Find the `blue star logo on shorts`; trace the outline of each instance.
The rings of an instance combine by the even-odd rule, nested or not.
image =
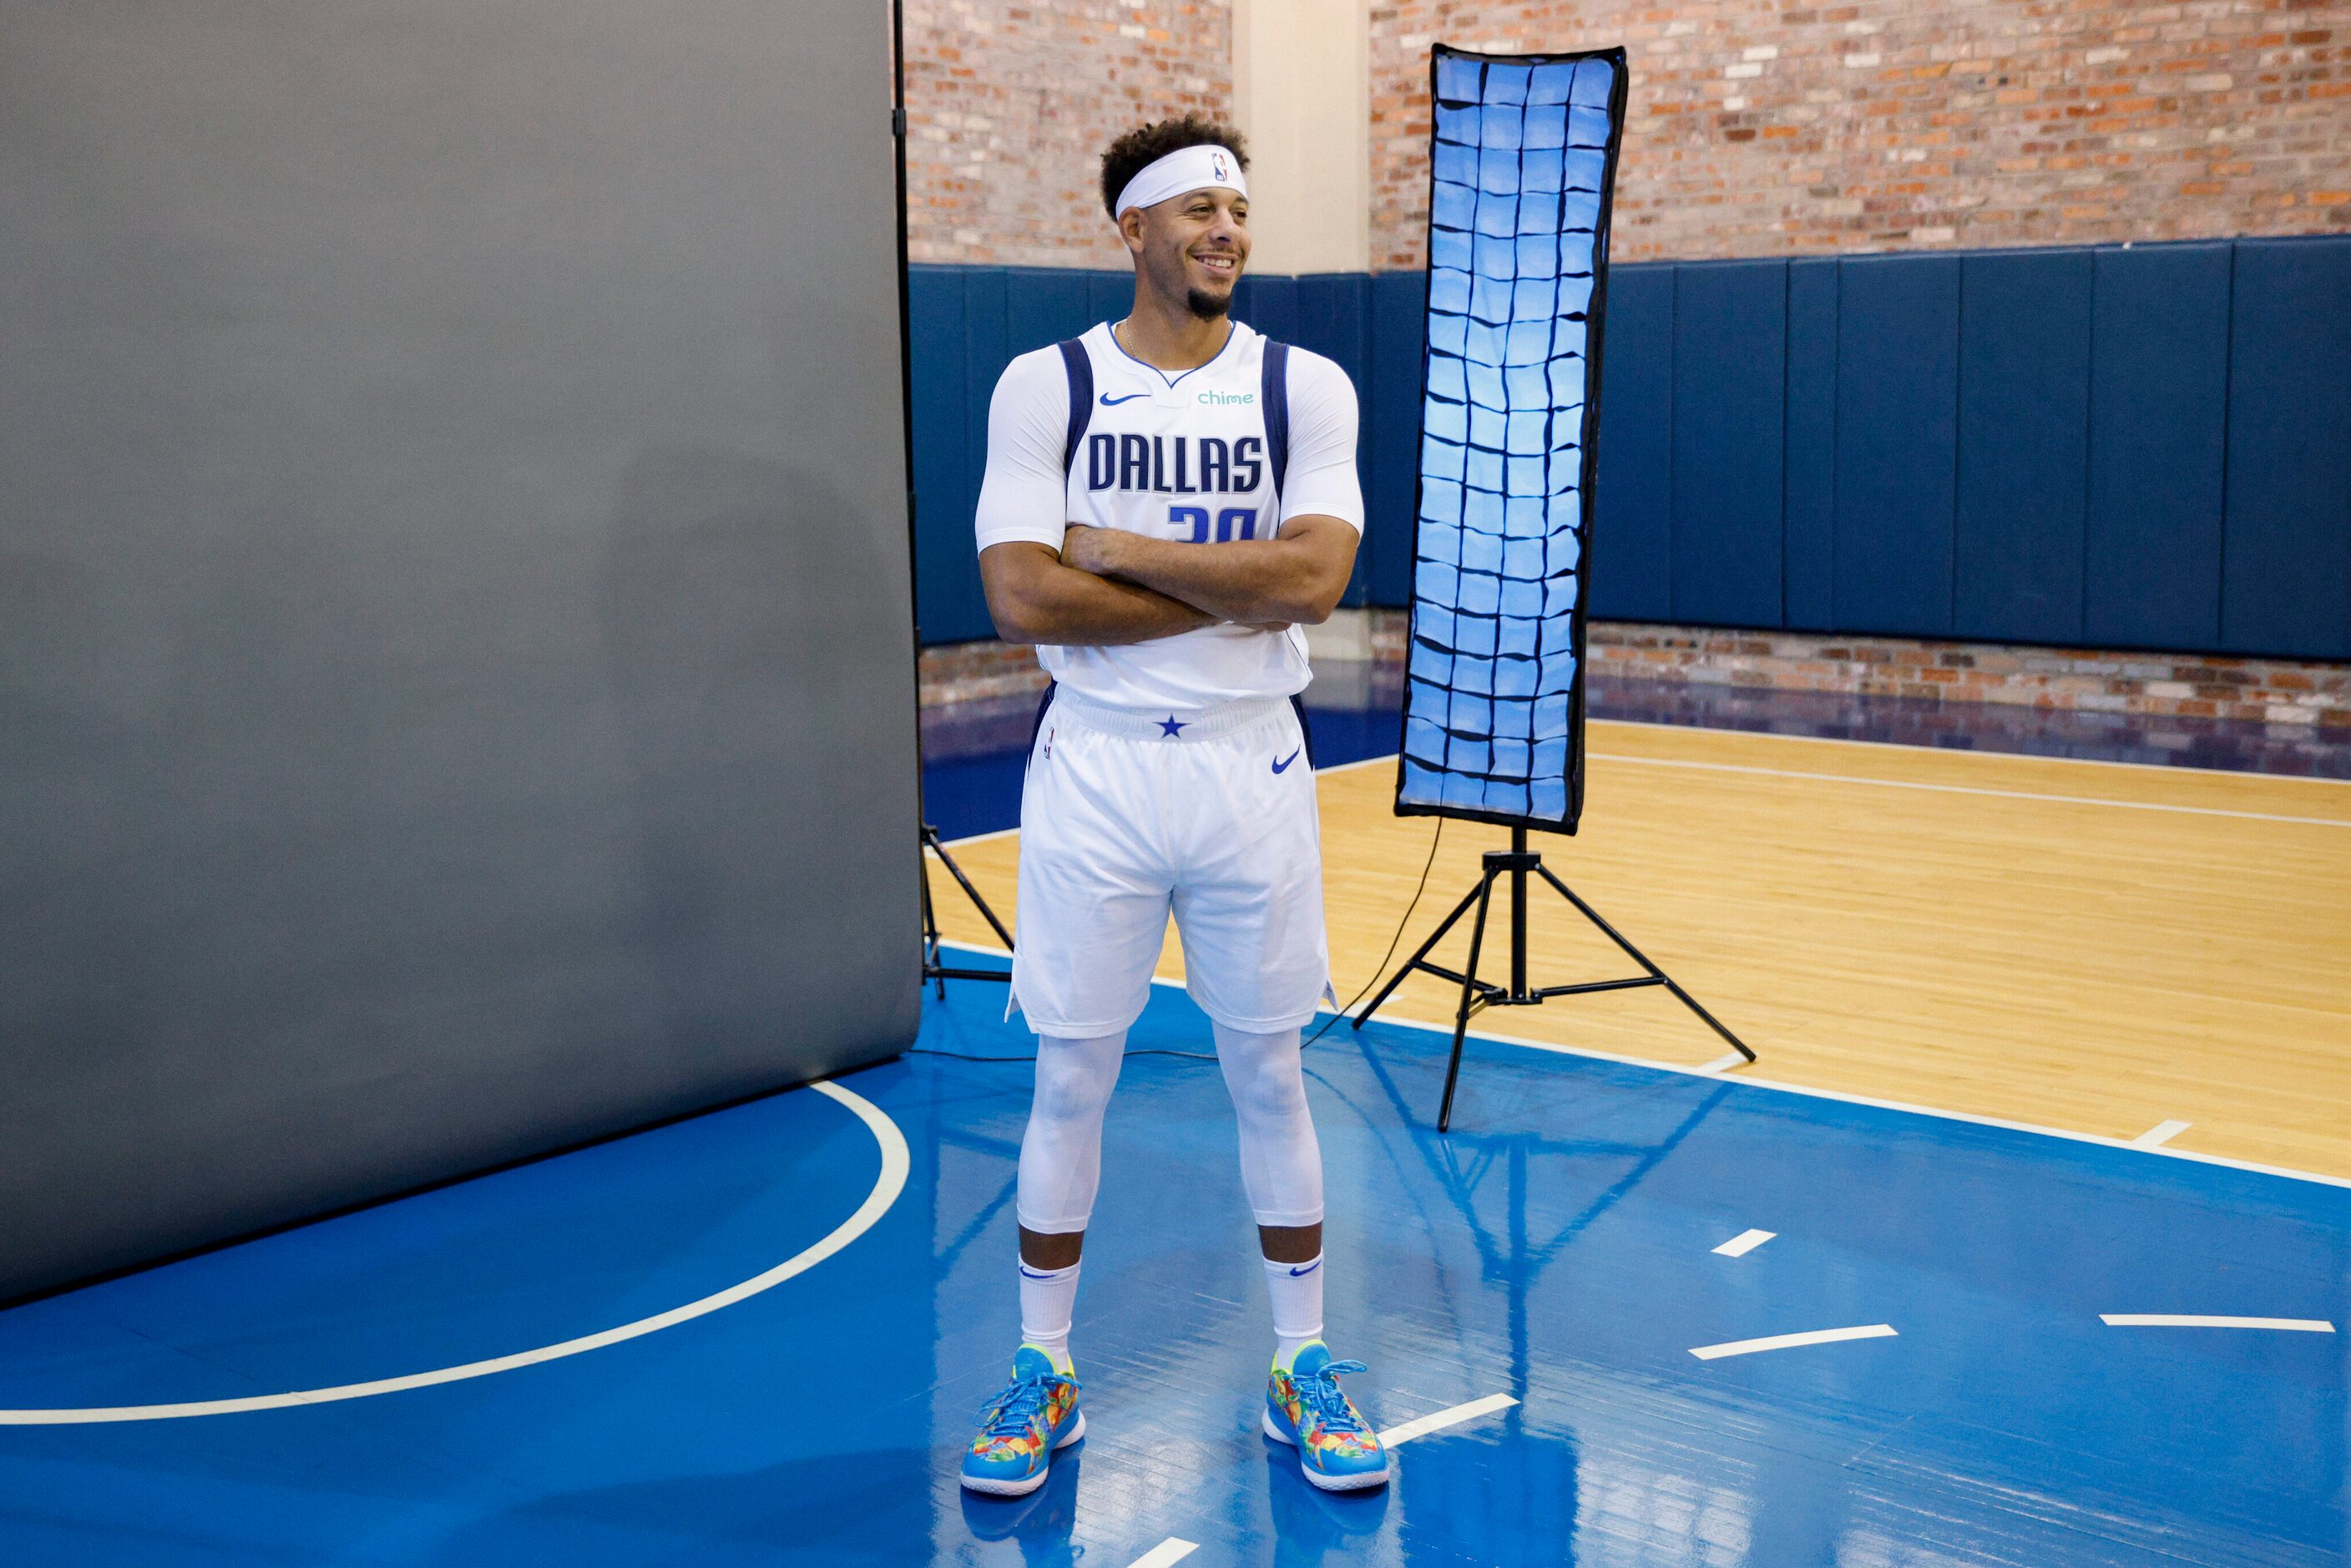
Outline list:
[[[1176,719],[1172,714],[1160,724],[1164,733],[1170,737],[1176,737],[1187,725]]]

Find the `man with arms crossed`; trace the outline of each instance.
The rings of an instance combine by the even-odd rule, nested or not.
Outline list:
[[[1018,1172],[1022,1334],[1010,1383],[990,1402],[961,1471],[967,1489],[1018,1496],[1043,1484],[1052,1453],[1084,1433],[1068,1343],[1083,1239],[1099,1182],[1102,1122],[1173,910],[1184,944],[1189,993],[1207,1014],[1238,1124],[1244,1186],[1258,1226],[1277,1340],[1262,1427],[1299,1450],[1305,1478],[1328,1490],[1380,1485],[1389,1470],[1377,1437],[1336,1383],[1361,1363],[1334,1361],[1322,1341],[1322,1171],[1301,1070],[1301,1031],[1329,987],[1313,773],[1295,698],[1311,679],[1300,625],[1328,619],[1350,575],[1364,517],[1354,463],[1357,399],[1344,373],[1328,359],[1274,344],[1228,315],[1250,246],[1240,137],[1188,115],[1123,135],[1102,157],[1102,197],[1135,264],[1135,298],[1128,318],[1012,361],[995,390],[977,530],[984,587],[997,630],[1008,642],[1034,644],[1056,685],[1041,715],[1024,787],[1013,998],[1040,1036],[1036,1087]]]

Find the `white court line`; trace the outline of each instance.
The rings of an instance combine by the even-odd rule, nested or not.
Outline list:
[[[1707,733],[1738,735],[1824,745],[1914,752],[1928,751],[1938,756],[2058,763],[2088,768],[2131,768],[2160,772],[2244,777],[2247,769],[2096,758],[2062,756],[2032,752],[1923,746],[1916,742],[1875,740],[1856,737],[1809,735],[1721,727],[1593,716],[1589,722],[1602,727],[1612,726],[1684,732],[1698,729]],[[2252,776],[2343,787],[2351,784],[2351,779],[2297,775],[2255,774]]]
[[[1695,1071],[1700,1074],[1718,1075],[1729,1070],[1749,1064],[1749,1060],[1741,1053],[1734,1051],[1700,1065]]]
[[[41,1426],[110,1423],[193,1417],[320,1405],[473,1379],[580,1354],[664,1330],[731,1306],[770,1289],[831,1258],[872,1228],[899,1197],[907,1179],[911,1162],[907,1143],[891,1117],[865,1099],[831,1082],[813,1082],[806,1086],[846,1106],[862,1121],[881,1148],[882,1168],[871,1191],[857,1210],[827,1236],[770,1270],[697,1301],[611,1329],[516,1354],[426,1372],[336,1386],[237,1398],[117,1407],[0,1409],[0,1426]]]
[[[1896,1336],[1896,1331],[1885,1323],[1771,1336],[1691,1348],[1689,1354],[1702,1361],[1816,1344]]]
[[[1467,1422],[1517,1405],[1519,1401],[1508,1393],[1493,1395],[1404,1422],[1378,1433],[1380,1443],[1390,1448],[1438,1430]]]
[[[1646,766],[1802,779],[1884,788],[2226,818],[2351,829],[2351,819],[2301,816],[1946,784],[1911,780],[1899,780],[1688,759],[1650,758],[1593,751],[1586,753],[1591,758]]]
[[[2129,1142],[2132,1147],[2143,1149],[2158,1149],[2168,1144],[2179,1134],[2190,1128],[2193,1124],[2188,1121],[2166,1120]]]
[[[1017,825],[1013,827],[943,841],[945,846],[950,849],[979,844],[1017,835],[1020,830]],[[925,846],[925,854],[935,858],[936,852]]]
[[[1516,1405],[1520,1402],[1508,1394],[1498,1394],[1435,1412],[1381,1431],[1377,1436],[1384,1447],[1391,1448],[1413,1439]],[[1196,1543],[1172,1536],[1131,1563],[1128,1568],[1166,1568],[1196,1550]]]
[[[2101,1313],[2101,1321],[2109,1326],[2220,1328],[2330,1333],[2337,1332],[2330,1321],[2278,1318],[2178,1314],[2128,1314]]]
[[[1742,1257],[1774,1238],[1777,1233],[1765,1230],[1750,1228],[1710,1249],[1714,1254],[1733,1258]]]
[[[2165,1146],[2139,1151],[2130,1141],[2067,1129],[1748,1076],[1716,1078],[1708,1069],[1472,1029],[1467,1034],[1470,1039],[1684,1076],[1706,1077],[1735,1085],[2057,1139],[2351,1190],[2351,1178]],[[1450,1037],[1453,1026],[1383,1014],[1377,1021],[1385,1026],[1413,1029]],[[1009,956],[1003,947],[945,938],[943,946],[1004,957]],[[1181,989],[1184,982],[1155,976],[1152,983]]]

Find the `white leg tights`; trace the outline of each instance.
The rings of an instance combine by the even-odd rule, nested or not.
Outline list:
[[[1244,1186],[1258,1225],[1286,1228],[1317,1225],[1323,1219],[1323,1181],[1318,1142],[1303,1089],[1300,1030],[1270,1034],[1249,1033],[1217,1025],[1214,1033],[1219,1061],[1236,1110]]]
[[[1034,1098],[1019,1155],[1016,1208],[1019,1224],[1033,1232],[1059,1234],[1085,1230],[1100,1183],[1102,1135],[1104,1113],[1120,1072],[1127,1033],[1087,1039],[1039,1038]]]

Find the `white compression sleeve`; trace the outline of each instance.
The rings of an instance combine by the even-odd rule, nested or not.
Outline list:
[[[1295,1029],[1270,1034],[1248,1033],[1217,1025],[1214,1031],[1218,1059],[1236,1110],[1244,1186],[1258,1225],[1286,1228],[1320,1224],[1323,1218],[1323,1184],[1319,1145],[1302,1085],[1301,1031]]]
[[[1034,1097],[1019,1155],[1016,1207],[1019,1224],[1033,1232],[1059,1234],[1085,1230],[1100,1182],[1102,1133],[1106,1108],[1119,1075],[1126,1038],[1124,1031],[1087,1040],[1040,1037]]]

